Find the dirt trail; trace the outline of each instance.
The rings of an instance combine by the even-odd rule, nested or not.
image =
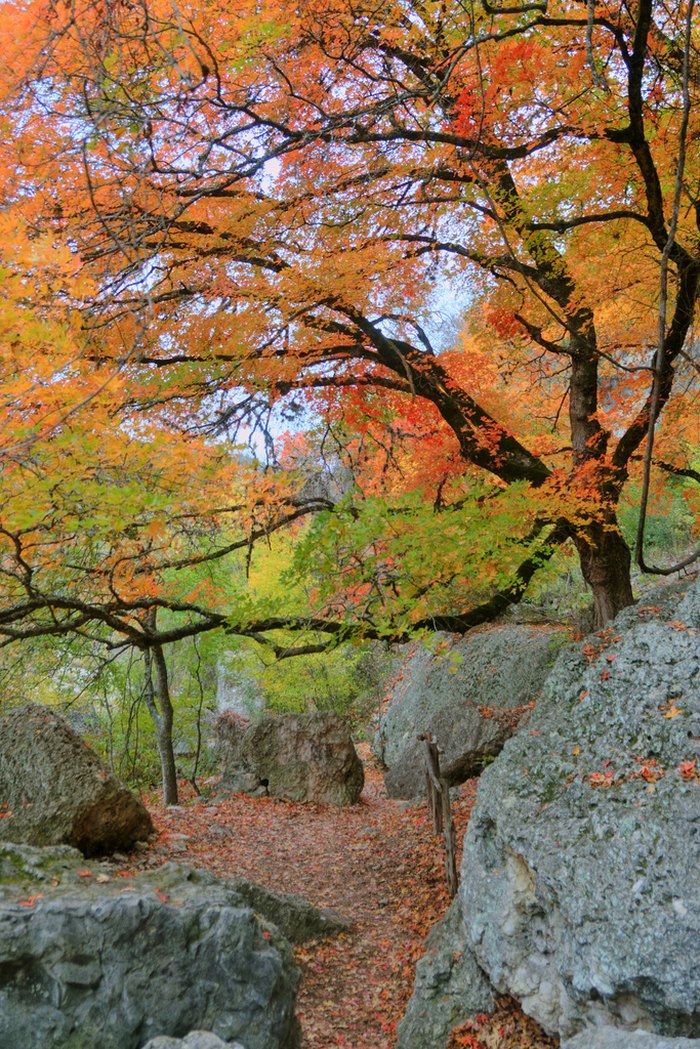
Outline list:
[[[138,867],[155,867],[169,859],[204,867],[223,877],[243,876],[277,890],[301,893],[314,904],[336,910],[352,926],[350,931],[335,939],[311,943],[294,951],[303,974],[297,1009],[302,1026],[304,1049],[393,1049],[396,1026],[412,990],[414,965],[429,927],[445,912],[449,902],[444,888],[440,842],[434,838],[426,807],[388,800],[379,773],[367,762],[367,782],[360,804],[342,810],[321,806],[305,806],[269,798],[251,799],[240,794],[216,801],[186,795],[182,806],[166,810],[155,801],[150,807],[160,836],[139,856]],[[554,1044],[547,1041],[481,1041],[482,1033],[455,1042],[475,1049],[523,1045],[533,1049]],[[461,841],[476,787],[473,781],[463,787],[454,811]]]

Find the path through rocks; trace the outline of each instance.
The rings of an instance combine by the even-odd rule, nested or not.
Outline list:
[[[342,809],[293,803],[270,798],[252,799],[242,794],[216,799],[186,795],[182,806],[167,809],[154,801],[150,807],[159,837],[134,858],[138,867],[153,868],[169,860],[205,867],[221,876],[250,878],[276,890],[299,893],[318,906],[332,908],[352,926],[349,932],[334,939],[310,943],[294,950],[303,975],[298,1002],[304,1049],[392,1049],[396,1027],[412,989],[414,965],[430,926],[441,917],[449,903],[443,882],[441,840],[434,838],[426,806],[399,802],[386,798],[380,774],[372,768],[366,753],[366,787],[359,805]],[[548,1041],[485,1041],[467,1034],[454,1045],[538,1049],[555,1044]],[[464,786],[454,807],[460,841],[475,793],[475,780]],[[507,1022],[523,1038],[528,1024]]]

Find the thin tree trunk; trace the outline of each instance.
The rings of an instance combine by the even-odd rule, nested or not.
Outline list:
[[[163,650],[159,644],[153,647],[153,659],[155,670],[155,689],[162,722],[158,728],[158,746],[161,762],[164,805],[174,805],[178,803],[178,797],[177,776],[172,734],[174,712],[170,695],[166,662]]]
[[[173,718],[173,709],[169,689],[166,660],[161,645],[155,645],[144,651],[146,677],[145,700],[156,729],[156,737],[161,766],[163,803],[167,805],[176,805],[178,801],[178,791],[176,767],[172,736]]]
[[[196,724],[197,742],[195,755],[189,782],[199,797],[201,792],[197,784],[197,776],[202,747],[202,716],[204,700],[204,688],[201,675],[201,657],[199,647],[195,637],[193,643],[197,659],[195,676],[198,684],[199,692],[199,698],[197,711]]]

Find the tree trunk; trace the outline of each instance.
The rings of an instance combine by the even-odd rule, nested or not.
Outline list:
[[[615,523],[611,521],[603,524],[596,524],[575,536],[574,541],[579,555],[582,572],[585,580],[591,588],[593,594],[595,610],[594,630],[602,629],[624,608],[634,603],[631,582],[631,553]]]
[[[161,645],[156,645],[144,651],[146,672],[146,703],[153,719],[156,730],[156,737],[161,766],[163,803],[167,805],[178,805],[178,792],[176,766],[172,740],[173,710],[169,689],[166,660]]]

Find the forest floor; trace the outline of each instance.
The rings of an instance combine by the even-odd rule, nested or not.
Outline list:
[[[244,877],[279,891],[300,893],[317,906],[334,909],[351,926],[347,934],[294,948],[302,978],[296,1009],[302,1026],[304,1049],[392,1049],[397,1025],[412,991],[415,961],[420,957],[422,941],[450,904],[444,884],[442,841],[434,837],[426,804],[401,803],[386,797],[381,776],[365,752],[366,786],[359,804],[345,809],[297,804],[270,798],[252,799],[243,795],[198,798],[187,785],[182,785],[182,805],[166,809],[154,798],[149,806],[159,834],[138,857],[137,867],[150,868],[171,860],[205,868],[223,877]],[[549,1049],[558,1043],[549,1039],[510,1002],[504,1001],[494,1017],[470,1024],[453,1035],[453,1049]],[[458,840],[462,839],[474,798],[476,780],[463,785],[453,806]]]

